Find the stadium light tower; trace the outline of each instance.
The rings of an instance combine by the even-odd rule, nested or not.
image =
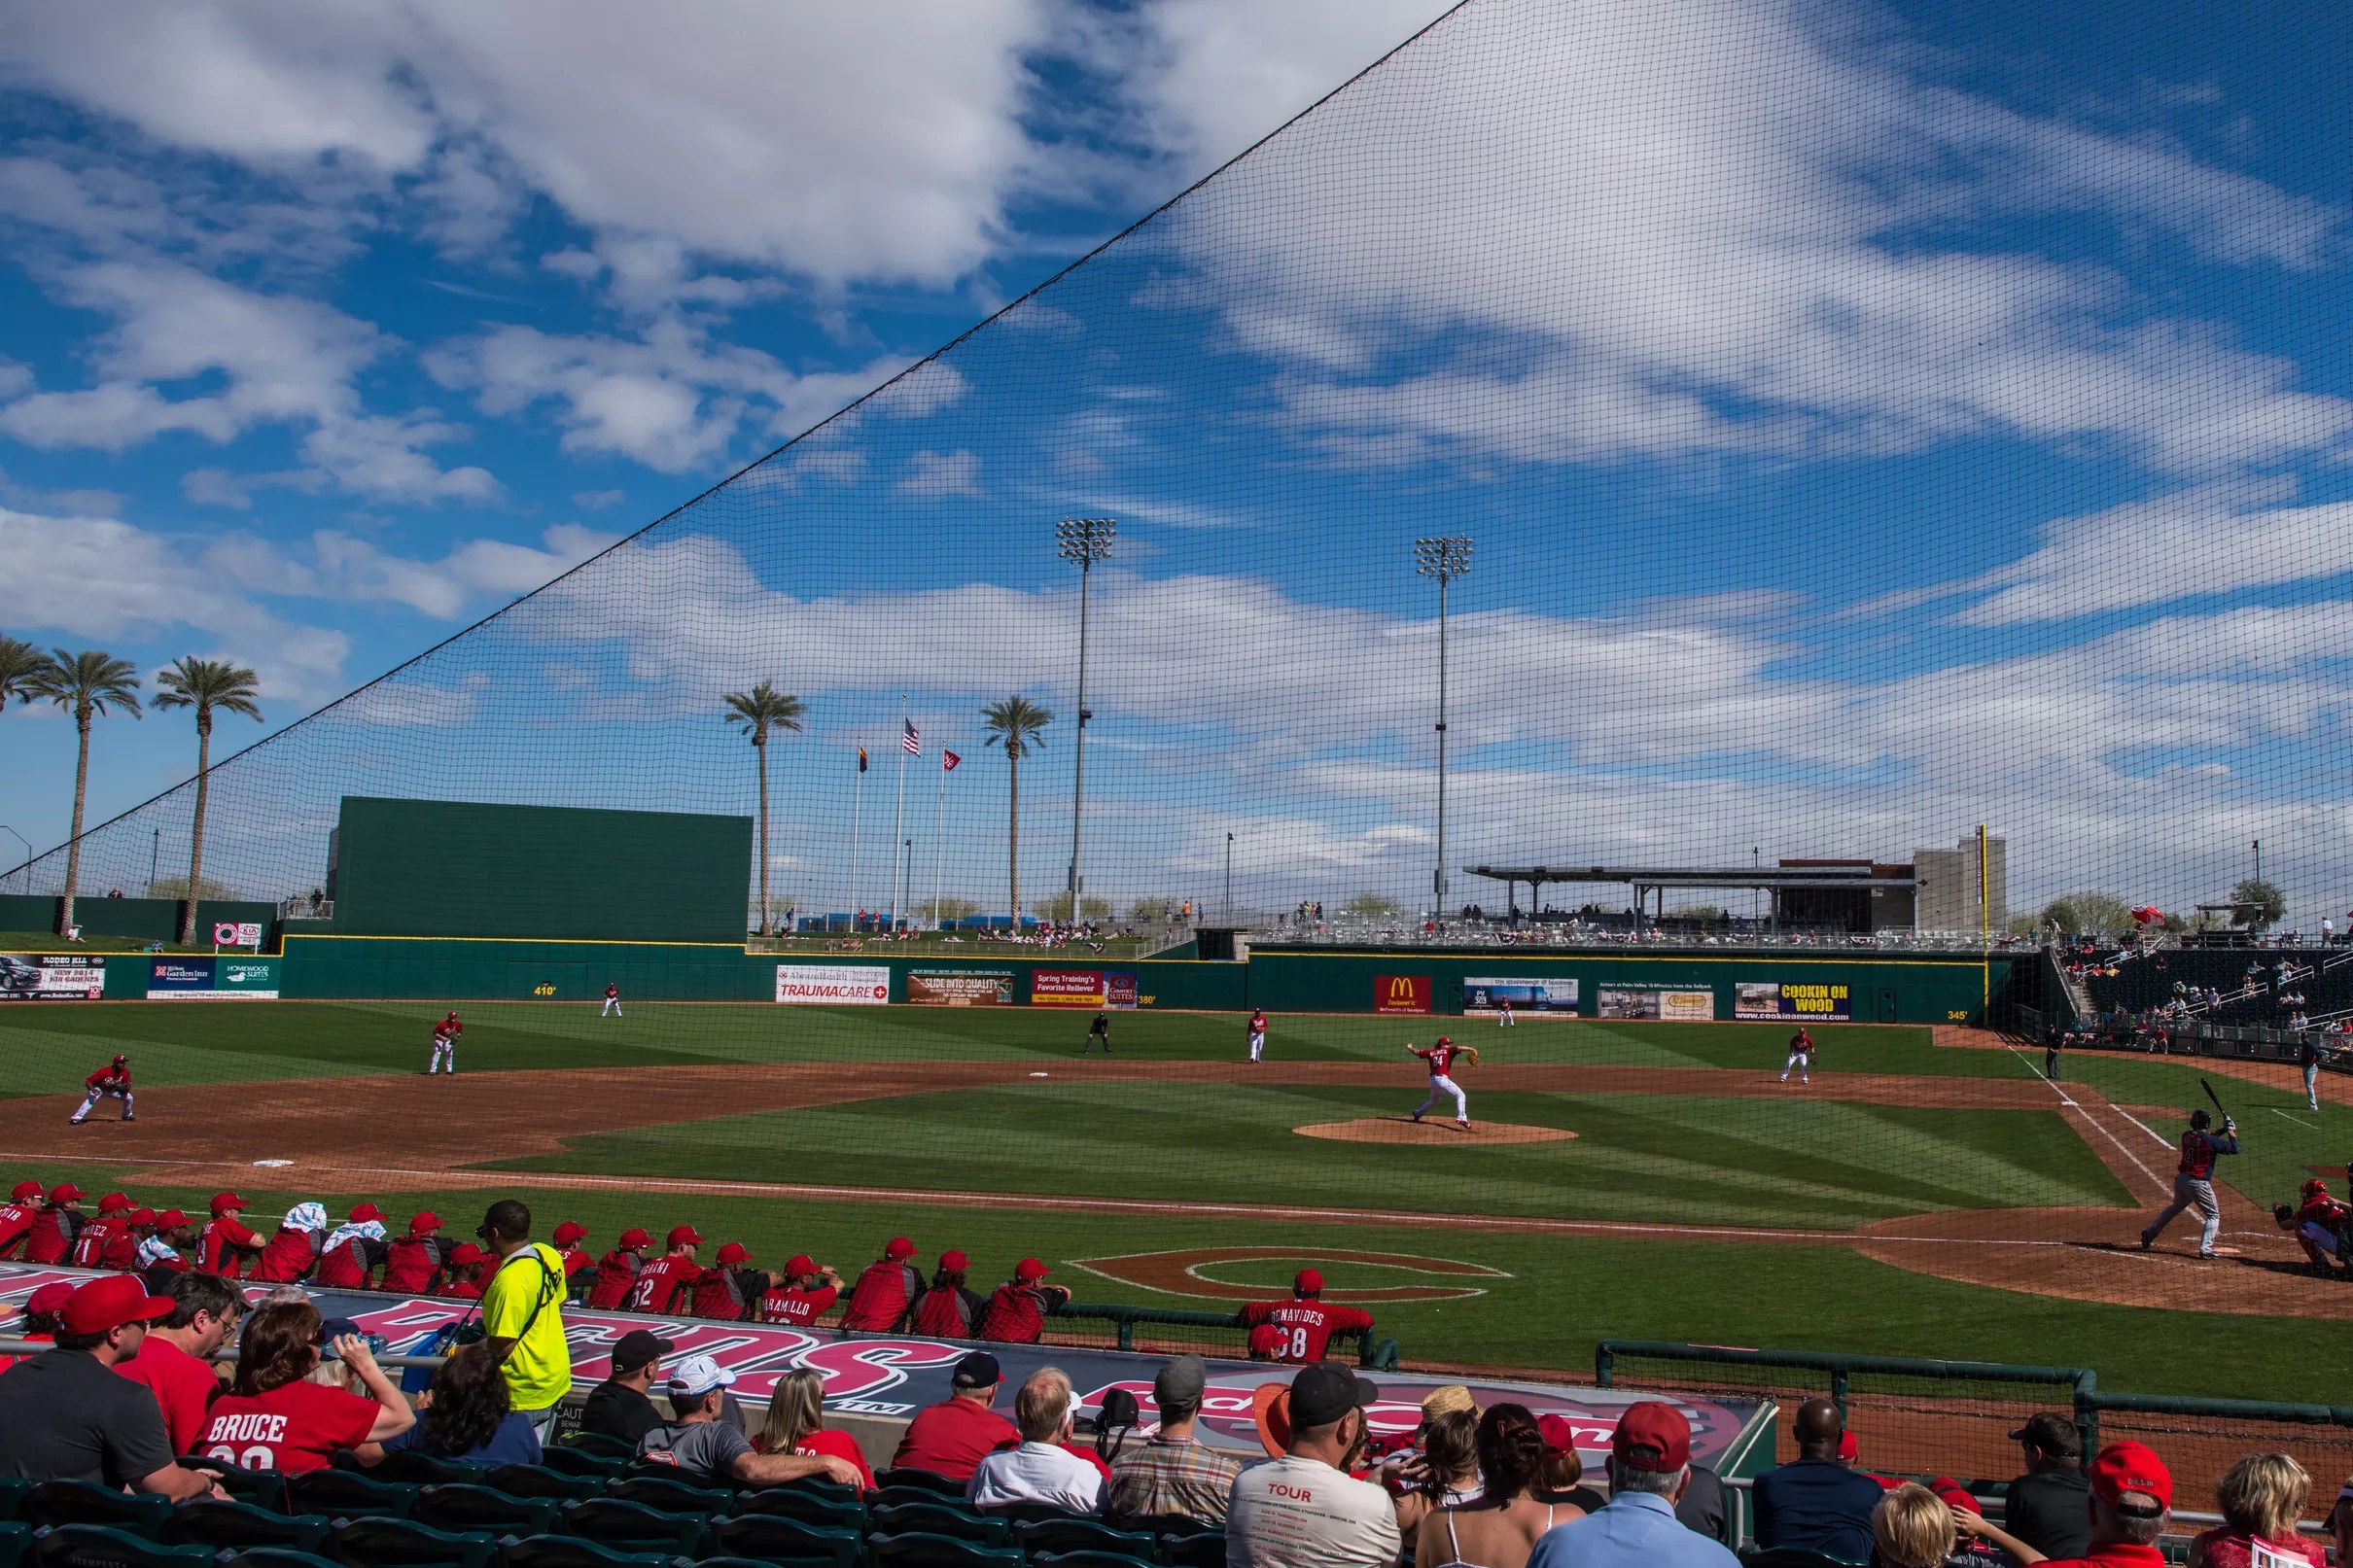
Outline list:
[[[1437,579],[1439,590],[1440,628],[1437,736],[1438,779],[1436,865],[1433,875],[1433,909],[1437,920],[1443,920],[1446,908],[1446,818],[1448,591],[1451,581],[1468,573],[1473,546],[1470,537],[1458,535],[1417,539],[1413,550],[1418,574]]]
[[[1081,609],[1078,654],[1077,696],[1078,713],[1073,789],[1072,845],[1068,872],[1069,921],[1075,924],[1079,918],[1081,886],[1080,865],[1081,823],[1086,725],[1092,716],[1086,706],[1086,662],[1089,598],[1092,566],[1108,556],[1116,530],[1115,518],[1065,518],[1055,526],[1059,554],[1079,566],[1081,573]]]

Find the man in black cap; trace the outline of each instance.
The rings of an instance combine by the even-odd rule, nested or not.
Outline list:
[[[648,1393],[658,1376],[660,1359],[674,1349],[674,1342],[641,1329],[625,1333],[612,1350],[610,1376],[591,1390],[582,1411],[581,1430],[619,1439],[634,1446],[663,1417]]]
[[[1186,1517],[1212,1528],[1223,1522],[1240,1465],[1235,1457],[1201,1443],[1194,1431],[1206,1389],[1207,1367],[1201,1356],[1187,1354],[1163,1364],[1153,1382],[1158,1430],[1148,1442],[1123,1453],[1113,1463],[1104,1512],[1115,1517],[1137,1520]]]
[[[920,1469],[966,1483],[981,1460],[998,1447],[1022,1442],[1019,1428],[990,1408],[1002,1378],[996,1357],[985,1352],[969,1352],[958,1360],[951,1374],[951,1397],[919,1412],[910,1422],[892,1460],[892,1467]]]
[[[2089,1481],[2081,1467],[2082,1442],[2078,1426],[2067,1416],[2046,1411],[2037,1413],[2009,1436],[2022,1446],[2027,1473],[2008,1483],[2003,1523],[2009,1533],[2052,1558],[2081,1557],[2090,1551]]]
[[[1335,1362],[1322,1360],[1299,1371],[1277,1418],[1270,1411],[1270,1430],[1284,1441],[1284,1457],[1245,1469],[1233,1483],[1226,1519],[1229,1568],[1390,1568],[1402,1553],[1402,1543],[1393,1505],[1383,1486],[1351,1479],[1347,1472],[1364,1448],[1369,1430],[1363,1409],[1377,1397],[1377,1386]]]

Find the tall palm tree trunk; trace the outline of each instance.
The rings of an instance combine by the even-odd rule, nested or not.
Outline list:
[[[198,716],[199,759],[192,834],[192,849],[189,875],[181,916],[179,941],[182,946],[193,946],[199,889],[209,784],[209,749],[210,715],[206,714]]]
[[[63,896],[60,907],[57,934],[64,937],[73,925],[82,834],[85,811],[92,714],[88,704],[77,704],[76,716],[79,734],[79,750]]]
[[[1020,908],[1018,889],[1018,760],[1009,757],[1009,766],[1011,784],[1009,822],[1009,900],[1013,929],[1018,934]]]
[[[762,919],[760,932],[763,937],[773,934],[770,908],[769,874],[770,859],[769,843],[769,788],[764,738],[756,748],[760,804],[759,857],[759,893]]]

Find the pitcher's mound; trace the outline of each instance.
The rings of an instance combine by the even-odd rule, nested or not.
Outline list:
[[[1433,1117],[1418,1123],[1406,1116],[1369,1118],[1299,1127],[1293,1130],[1300,1135],[1346,1142],[1407,1145],[1443,1144],[1526,1144],[1568,1140],[1578,1135],[1570,1131],[1527,1125],[1476,1122],[1467,1131],[1452,1120]]]

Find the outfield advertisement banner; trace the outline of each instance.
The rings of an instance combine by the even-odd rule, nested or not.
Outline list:
[[[774,999],[779,1003],[887,1004],[890,997],[890,971],[888,966],[855,965],[777,965]]]
[[[1031,1002],[1037,1006],[1085,1007],[1132,1010],[1138,1006],[1138,984],[1135,970],[1061,970],[1040,968],[1033,971]]]
[[[1376,975],[1374,983],[1374,1011],[1378,1014],[1427,1015],[1431,1010],[1432,976],[1424,975]]]
[[[146,991],[149,1000],[271,1000],[279,997],[279,959],[273,958],[175,958],[151,959]]]
[[[1603,1019],[1689,1022],[1706,1022],[1714,1020],[1714,994],[1712,989],[1680,989],[1606,987],[1598,989],[1597,1017]]]
[[[964,1007],[1016,1005],[1014,974],[1010,971],[910,969],[906,977],[905,1000],[912,1005]]]
[[[1488,977],[1463,980],[1463,1014],[1471,1016],[1497,1016],[1507,1001],[1515,1016],[1573,1018],[1578,1012],[1579,983],[1575,978]]]
[[[103,996],[105,970],[103,958],[79,956],[0,954],[0,1000],[98,1000]]]
[[[1852,1021],[1849,986],[1839,984],[1786,983],[1736,983],[1736,1018],[1747,1020],[1796,1019],[1844,1023]]]

